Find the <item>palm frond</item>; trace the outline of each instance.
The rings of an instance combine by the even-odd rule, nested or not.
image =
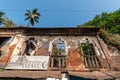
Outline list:
[[[36,8],[34,9],[33,9],[32,13],[37,13],[38,9]]]
[[[34,18],[39,19],[39,16],[35,16]]]
[[[29,16],[24,19],[25,20],[31,19],[30,18],[30,16]]]
[[[31,25],[34,26],[34,19],[32,17],[30,20]]]
[[[36,19],[33,20],[37,23],[39,23],[39,19],[34,18]]]
[[[31,15],[28,13],[23,14],[26,16],[27,16]]]
[[[41,14],[39,13],[35,13],[39,16],[41,16]]]
[[[31,14],[31,11],[27,9],[26,8],[27,13]]]

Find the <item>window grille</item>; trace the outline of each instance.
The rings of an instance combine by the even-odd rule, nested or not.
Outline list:
[[[64,41],[59,38],[55,40],[52,44],[52,54],[49,56],[51,56],[50,61],[50,67],[53,68],[59,69],[60,68],[65,68],[66,66],[66,59],[65,50],[65,46]]]
[[[100,68],[101,66],[99,60],[97,56],[94,48],[92,43],[81,43],[82,48],[83,52],[84,62],[86,68]]]

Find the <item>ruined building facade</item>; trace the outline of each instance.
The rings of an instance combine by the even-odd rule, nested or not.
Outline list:
[[[111,71],[120,70],[120,51],[116,49],[112,51],[108,49],[108,47],[104,42],[102,38],[100,38],[99,33],[99,28],[26,28],[20,27],[18,28],[1,28],[0,31],[0,65],[1,67],[6,69],[7,70],[33,70],[46,72],[53,71],[60,71],[61,75],[63,73],[73,76],[84,77],[79,74],[80,73],[84,72],[99,71],[105,71],[103,72]],[[116,73],[115,77],[120,77],[120,76],[117,75],[120,73]],[[55,75],[51,76],[55,78]],[[48,77],[47,74],[46,77]],[[93,74],[89,75],[90,76]]]

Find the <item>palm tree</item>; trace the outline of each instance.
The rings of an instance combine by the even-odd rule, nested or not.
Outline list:
[[[4,17],[5,13],[0,11],[0,25],[2,25],[4,21],[3,15]]]
[[[40,13],[39,13],[37,8],[35,9],[31,10],[33,11],[27,10],[26,11],[25,16],[26,16],[25,20],[29,20],[29,22],[27,26],[29,26],[31,24],[33,27],[35,23],[39,23],[39,16],[41,16]]]

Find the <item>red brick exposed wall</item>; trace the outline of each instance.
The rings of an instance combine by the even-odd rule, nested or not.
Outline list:
[[[36,55],[41,56],[49,56],[48,48],[41,47],[37,50]]]
[[[112,62],[111,60],[112,65],[111,63],[112,68],[116,70],[120,70],[120,56],[115,56],[117,57],[112,57]]]
[[[71,70],[83,70],[84,65],[83,67],[83,61],[81,56],[78,50],[76,52],[75,48],[74,50],[70,49],[70,50],[67,61],[67,68]]]
[[[16,46],[16,45],[16,44],[9,47],[9,51],[8,55],[3,55],[0,60],[0,62],[3,62],[1,63],[6,64],[10,58],[11,54],[12,56],[13,51]]]

